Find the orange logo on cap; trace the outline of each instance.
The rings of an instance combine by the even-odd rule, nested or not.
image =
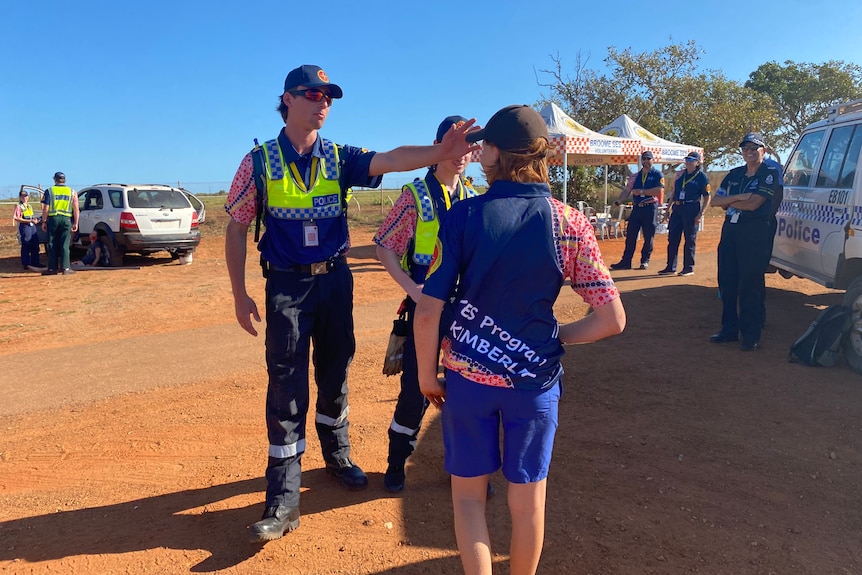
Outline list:
[[[317,75],[321,81],[327,83],[329,82],[328,77],[325,72],[321,69],[322,70],[318,70]]]

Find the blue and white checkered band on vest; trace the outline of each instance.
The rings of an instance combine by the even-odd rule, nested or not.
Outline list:
[[[417,209],[417,218],[412,258],[413,262],[421,266],[429,266],[432,260],[434,249],[439,228],[434,202],[425,180],[416,178],[413,183],[406,186],[412,191]]]
[[[322,160],[316,156],[311,159],[309,185],[307,190],[303,175],[299,173],[295,164],[285,165],[277,140],[266,141],[264,145],[266,162],[267,192],[267,210],[270,215],[279,219],[294,220],[304,220],[334,218],[342,216],[342,193],[339,181],[339,160],[337,146],[331,142],[321,138]]]
[[[424,180],[416,178],[413,183],[416,190],[415,198],[418,198],[419,202],[417,209],[420,219],[425,222],[431,221],[435,218],[434,205],[433,200]]]

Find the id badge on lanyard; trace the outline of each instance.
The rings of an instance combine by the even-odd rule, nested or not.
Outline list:
[[[303,243],[304,247],[315,247],[319,246],[319,237],[317,224],[312,220],[303,222]]]

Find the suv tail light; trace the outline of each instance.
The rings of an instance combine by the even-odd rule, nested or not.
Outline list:
[[[128,231],[138,231],[138,225],[134,216],[131,212],[122,212],[120,216],[120,229]]]
[[[198,216],[197,211],[194,211],[192,215],[191,228],[197,228],[199,225]]]

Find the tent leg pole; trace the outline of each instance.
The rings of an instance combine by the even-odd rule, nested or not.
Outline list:
[[[564,153],[563,158],[563,170],[564,174],[563,191],[563,204],[567,205],[567,178],[568,174],[567,165],[567,155],[568,154]]]

